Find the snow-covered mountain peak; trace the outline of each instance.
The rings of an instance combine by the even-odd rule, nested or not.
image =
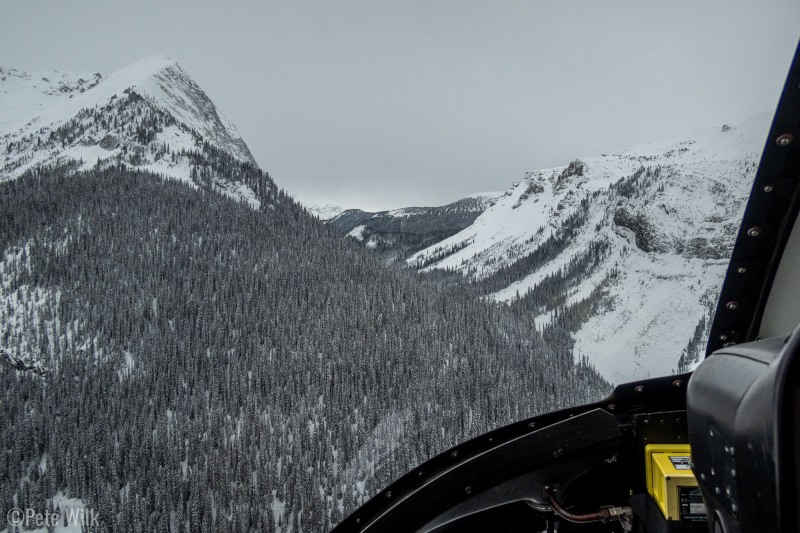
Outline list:
[[[700,345],[726,265],[770,123],[770,115],[764,113],[737,124],[695,130],[678,139],[640,145],[617,153],[576,159],[563,166],[527,172],[466,228],[408,257],[408,265],[423,270],[452,270],[466,275],[488,297],[525,308],[536,315],[543,324],[555,319],[574,334],[576,355],[587,356],[607,378],[618,383],[668,373],[690,363],[704,348]]]
[[[0,69],[0,150],[5,156],[0,162],[0,181],[14,178],[39,165],[74,160],[83,162],[83,169],[98,165],[124,165],[148,170],[197,185],[201,180],[205,185],[219,188],[225,194],[258,206],[257,194],[240,183],[221,178],[207,163],[199,166],[198,154],[215,157],[209,150],[231,157],[239,164],[249,165],[257,172],[256,162],[233,124],[221,115],[209,98],[175,60],[157,53],[106,76],[99,74],[76,74],[61,70],[33,74],[10,68]]]
[[[163,53],[155,53],[144,57],[118,71],[113,75],[119,75],[123,73],[128,73],[133,74],[134,78],[138,77],[143,79],[151,76],[164,69],[178,65],[177,60]]]
[[[177,119],[198,132],[210,142],[225,150],[241,160],[255,163],[254,159],[232,122],[222,115],[203,91],[175,61],[162,55],[155,55],[144,59],[109,77],[122,82],[139,78],[141,82],[130,84],[134,89],[155,105],[172,112]]]
[[[344,208],[338,205],[327,203],[329,204],[306,206],[307,210],[314,216],[322,220],[328,220],[335,217],[345,210]]]
[[[53,129],[71,119],[83,109],[103,106],[134,91],[155,107],[173,115],[177,120],[198,133],[211,143],[243,161],[255,163],[253,157],[233,124],[221,115],[208,97],[175,60],[158,53],[140,60],[105,77],[99,74],[87,75],[72,74],[65,71],[41,72],[33,75],[12,69],[3,69],[1,90],[4,97],[0,109],[0,136],[13,140],[43,128]]]

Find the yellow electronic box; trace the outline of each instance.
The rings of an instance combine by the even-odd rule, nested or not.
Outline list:
[[[685,444],[653,444],[645,446],[646,473],[646,482],[649,493],[667,520],[690,522],[707,522],[707,513],[697,481],[691,469],[691,461],[690,446]]]

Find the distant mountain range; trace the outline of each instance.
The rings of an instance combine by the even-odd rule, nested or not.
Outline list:
[[[412,253],[433,245],[469,227],[481,213],[494,203],[501,193],[480,193],[444,206],[434,207],[415,207],[377,212],[367,212],[356,209],[345,210],[328,219],[327,223],[341,232],[364,243],[366,247],[391,259],[403,259]]]
[[[334,217],[340,213],[345,210],[341,206],[333,204],[326,204],[322,205],[307,206],[309,213],[318,218],[322,220],[327,220]]]
[[[617,153],[577,159],[564,166],[530,172],[504,192],[481,199],[468,198],[443,207],[371,213],[347,210],[327,223],[384,255],[403,257],[408,266],[423,273],[444,272],[477,295],[510,304],[512,308],[532,314],[540,324],[579,314],[581,319],[568,319],[576,357],[586,357],[607,378],[617,383],[666,374],[691,367],[703,353],[710,318],[769,127],[769,115],[763,113],[740,124],[697,130],[675,140],[637,146]]]

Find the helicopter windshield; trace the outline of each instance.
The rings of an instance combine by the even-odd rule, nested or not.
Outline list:
[[[602,401],[619,385],[688,372],[701,362],[711,339],[722,346],[747,335],[718,311],[718,300],[797,37],[800,12],[792,1],[703,3],[681,0],[644,8],[639,3],[447,2],[265,3],[129,4],[15,2],[0,20],[0,520],[6,515],[9,531],[97,529],[119,531],[328,531],[402,475],[460,443],[522,420]],[[575,412],[607,438],[618,438],[610,416]],[[766,315],[784,317],[800,299],[782,290]],[[724,314],[754,303],[727,298]],[[551,434],[568,440],[578,422]],[[669,386],[647,398],[672,397]],[[793,273],[778,276],[790,287]]]

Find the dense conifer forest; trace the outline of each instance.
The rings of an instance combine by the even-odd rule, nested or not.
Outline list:
[[[322,531],[331,527],[387,483],[420,462],[466,438],[530,415],[599,399],[609,386],[585,363],[573,363],[568,316],[541,331],[526,313],[476,300],[470,292],[436,289],[436,283],[388,266],[311,216],[276,187],[265,173],[206,147],[203,153],[182,154],[193,159],[195,187],[118,165],[77,173],[72,165],[42,168],[0,185],[3,308],[0,394],[5,421],[0,430],[0,515],[17,506],[44,509],[59,490],[98,510],[104,531]],[[236,181],[242,174],[261,200],[259,210],[216,193],[210,176]],[[592,261],[604,251],[600,245],[580,261]],[[529,300],[524,305],[550,305],[552,297],[543,293],[544,302]]]

